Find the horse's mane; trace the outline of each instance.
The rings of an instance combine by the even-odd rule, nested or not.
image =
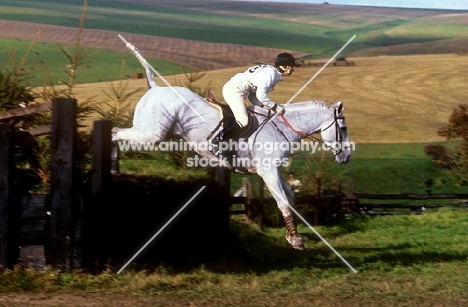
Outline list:
[[[327,107],[324,101],[320,100],[309,100],[311,101],[300,102],[289,104],[286,106],[286,110],[289,111],[297,111],[313,109],[318,108],[325,108]]]

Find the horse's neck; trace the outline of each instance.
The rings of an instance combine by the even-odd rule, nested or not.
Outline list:
[[[294,104],[287,108],[286,109],[285,117],[294,129],[300,131],[305,134],[309,135],[320,130],[323,123],[327,120],[333,115],[333,111],[325,106],[320,104],[315,105],[312,103],[301,103],[297,103],[297,105]]]

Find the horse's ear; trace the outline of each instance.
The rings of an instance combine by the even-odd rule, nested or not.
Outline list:
[[[344,109],[344,104],[340,101],[335,104],[336,105],[336,109],[337,115],[341,115]]]

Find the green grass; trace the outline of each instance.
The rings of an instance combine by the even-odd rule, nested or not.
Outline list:
[[[231,219],[231,238],[227,239],[226,253],[214,260],[200,262],[189,266],[164,264],[142,270],[126,269],[119,275],[110,270],[98,275],[90,275],[82,272],[60,273],[52,271],[39,272],[28,269],[7,270],[0,272],[0,292],[6,294],[12,292],[51,293],[81,293],[96,296],[109,294],[137,299],[159,299],[162,307],[164,302],[175,304],[178,300],[209,303],[213,306],[229,306],[242,304],[252,306],[288,306],[297,305],[306,306],[312,298],[319,306],[343,306],[355,302],[372,306],[394,306],[400,303],[406,306],[428,306],[441,299],[451,306],[467,298],[466,283],[468,248],[465,231],[468,227],[468,211],[464,209],[453,210],[441,209],[418,215],[409,215],[352,219],[335,226],[317,226],[317,231],[359,272],[355,275],[334,253],[305,226],[300,225],[299,229],[309,250],[302,252],[293,251],[284,239],[282,229],[268,228],[262,234],[253,226],[238,219]]]
[[[456,185],[449,174],[441,171],[424,152],[424,147],[427,143],[412,144],[361,144],[356,146],[356,150],[353,154],[350,163],[344,166],[331,164],[333,173],[340,177],[343,182],[348,183],[354,183],[356,188],[356,192],[365,193],[374,193],[389,194],[406,193],[425,194],[425,189],[424,178],[432,178],[436,184],[432,188],[433,193],[441,194],[446,193],[462,193],[467,190]],[[454,143],[444,143],[444,145],[450,147]]]
[[[294,173],[296,178],[300,179],[303,184],[301,193],[314,195],[316,186],[316,176],[320,175],[323,190],[335,190],[335,181],[340,181],[344,186],[343,192],[348,193],[352,192],[352,188],[346,185],[354,185],[354,192],[372,194],[412,194],[427,195],[427,188],[424,182],[426,178],[432,179],[434,183],[430,189],[432,194],[468,194],[467,186],[460,186],[455,182],[450,173],[439,168],[432,161],[424,152],[425,143],[415,144],[363,144],[356,146],[356,150],[352,155],[351,161],[346,165],[340,165],[333,161],[331,153],[313,155],[305,153],[294,156],[288,168],[282,168],[282,174],[286,179],[290,171]],[[121,160],[120,164],[122,173],[153,175],[165,180],[186,181],[199,180],[208,178],[207,172],[202,169],[182,169],[174,167],[172,162],[168,160],[169,153],[156,153],[151,160]],[[256,176],[248,176],[232,173],[231,178],[231,195],[243,186],[242,180],[246,177],[251,181],[254,197],[258,197],[260,193],[260,178]],[[360,200],[364,204],[378,203],[407,204],[416,202],[409,199],[405,200]],[[428,204],[454,204],[454,200],[420,200],[421,205]],[[275,224],[276,207],[266,212]],[[445,146],[450,147],[454,146],[455,142],[445,142]],[[264,193],[265,197],[270,197],[269,191],[265,189]]]
[[[313,193],[315,187],[314,182],[317,175],[321,174],[323,189],[334,189],[334,181],[338,180],[344,184],[354,184],[356,193],[387,194],[401,194],[405,193],[420,194],[426,194],[425,178],[433,179],[432,193],[436,194],[453,193],[467,193],[467,187],[461,187],[456,184],[450,174],[443,171],[433,163],[430,157],[426,156],[424,152],[425,143],[410,144],[358,144],[352,155],[350,162],[346,165],[340,165],[333,161],[333,157],[329,152],[324,155],[318,154],[301,154],[293,158],[290,167],[281,170],[285,177],[290,171],[305,184],[305,192]],[[236,191],[242,184],[242,175],[233,175],[232,191]],[[258,196],[258,179],[250,179]],[[452,147],[453,143],[447,142],[445,146]],[[350,192],[349,188],[344,192]]]
[[[199,168],[190,168],[178,167],[174,164],[177,164],[172,157],[172,153],[166,153],[156,152],[136,159],[131,159],[122,158],[119,162],[121,173],[133,175],[151,175],[156,176],[162,179],[178,182],[195,182],[207,178],[206,170]]]
[[[91,48],[83,48],[88,55],[89,55],[79,67],[81,68],[77,75],[77,82],[82,83],[91,83],[118,80],[120,76],[122,60],[127,58],[125,69],[125,74],[128,79],[134,73],[144,73],[141,64],[133,60],[133,56],[117,52],[102,50]],[[34,46],[27,60],[26,67],[32,70],[28,80],[31,86],[42,86],[47,75],[49,73],[55,86],[60,84],[60,80],[68,80],[65,72],[63,66],[69,63],[67,58],[62,52],[57,44],[37,42]],[[11,54],[13,54],[16,62],[19,62],[24,55],[30,44],[30,41],[8,39],[0,38],[0,43],[2,47],[0,54],[0,63],[5,63],[5,66],[11,66]],[[162,75],[167,75],[180,74],[186,68],[168,61],[148,58],[148,62]],[[68,50],[73,51],[73,46],[67,45]]]

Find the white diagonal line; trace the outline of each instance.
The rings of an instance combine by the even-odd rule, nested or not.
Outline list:
[[[357,272],[340,254],[320,235],[321,234],[317,232],[314,227],[313,227],[299,214],[289,203],[288,205],[293,212],[313,231],[334,253],[351,269],[354,273],[358,273]]]
[[[353,35],[344,46],[331,57],[324,66],[322,66],[305,84],[284,104],[284,108],[285,107],[292,102],[292,100],[298,96],[317,76],[327,67],[329,63],[335,59],[337,55],[341,53],[351,42],[356,36],[357,35]],[[279,113],[277,113],[273,114],[269,119],[269,121],[273,120],[278,114]]]
[[[291,210],[312,230],[335,254],[355,273],[357,273],[357,272],[337,251],[316,231],[314,227],[309,224],[289,203],[280,193],[276,191],[271,191],[273,192],[285,203],[286,203]]]
[[[178,210],[176,214],[167,222],[161,228],[145,245],[141,248],[140,249],[117,273],[119,274],[139,255],[154,239],[170,224],[179,214],[181,212],[199,195],[206,186],[203,186],[195,195],[190,198],[182,208]]]
[[[329,59],[325,65],[321,67],[321,68],[313,77],[309,79],[309,81],[305,83],[303,87],[298,90],[295,95],[293,95],[285,105],[286,106],[287,105],[302,92],[302,90],[308,86],[316,77],[317,76],[327,67],[329,63],[335,59],[352,41],[356,36],[355,34],[354,36],[350,38],[346,44],[338,51],[334,54],[332,58]]]
[[[163,80],[164,83],[173,90],[173,92],[187,104],[205,123],[207,122],[203,116],[194,108],[187,102],[185,98],[178,93],[166,80],[163,76],[146,61],[147,60],[143,58],[143,61],[144,59],[146,65],[155,73],[156,73],[161,80]],[[126,45],[128,44],[132,45],[127,41],[119,34],[117,35],[124,41]]]

